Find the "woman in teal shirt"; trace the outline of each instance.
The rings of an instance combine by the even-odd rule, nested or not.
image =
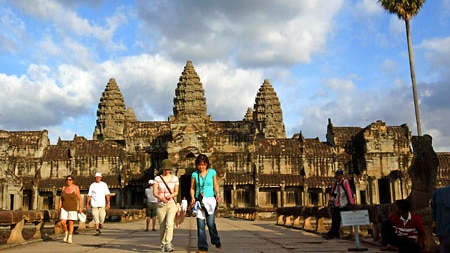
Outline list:
[[[220,200],[220,194],[216,171],[212,168],[210,168],[210,163],[208,158],[205,154],[201,154],[196,157],[195,163],[197,170],[192,173],[190,194],[191,196],[191,206],[199,206],[196,214],[198,238],[198,253],[208,252],[208,244],[206,236],[205,221],[208,228],[212,244],[219,248],[221,247],[220,237],[219,237],[215,221],[215,213],[217,205]]]

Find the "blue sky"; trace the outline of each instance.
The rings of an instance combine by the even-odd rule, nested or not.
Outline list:
[[[208,112],[214,120],[241,120],[249,107],[253,106],[258,89],[265,79],[269,79],[279,97],[288,138],[301,131],[305,137],[325,139],[328,117],[337,126],[364,126],[381,119],[388,125],[408,124],[413,135],[417,134],[415,119],[404,22],[381,8],[376,0],[332,0],[301,1],[241,0],[215,1],[185,0],[162,1],[38,0],[0,1],[0,129],[12,131],[48,129],[52,144],[59,138],[70,141],[75,134],[91,139],[95,125],[97,105],[110,77],[116,79],[128,107],[132,107],[138,119],[142,121],[164,121],[171,115],[177,82],[187,60],[192,60],[205,90]],[[450,0],[427,0],[420,12],[411,22],[412,36],[423,133],[433,136],[433,145],[436,151],[450,151],[450,71]]]

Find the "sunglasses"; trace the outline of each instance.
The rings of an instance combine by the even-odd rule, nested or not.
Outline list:
[[[66,179],[66,181],[72,181],[74,179],[68,178],[70,179]]]

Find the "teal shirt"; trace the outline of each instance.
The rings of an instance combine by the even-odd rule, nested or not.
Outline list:
[[[199,176],[198,170],[197,170],[192,173],[192,177],[195,181],[196,188],[195,197],[196,199],[201,191],[204,193],[204,197],[214,197],[214,177],[215,177],[217,173],[216,172],[213,168],[209,168],[205,177]]]

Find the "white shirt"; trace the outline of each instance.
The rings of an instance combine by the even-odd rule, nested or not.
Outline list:
[[[88,194],[91,198],[91,203],[90,203],[92,207],[102,207],[106,206],[106,195],[110,195],[110,192],[106,183],[102,181],[98,183],[96,182],[95,182],[90,185]]]
[[[158,201],[158,199],[154,196],[153,192],[153,188],[151,187],[145,189],[146,201],[152,203],[157,203]]]
[[[187,210],[188,203],[186,199],[183,199],[181,203],[182,210],[185,211]]]

